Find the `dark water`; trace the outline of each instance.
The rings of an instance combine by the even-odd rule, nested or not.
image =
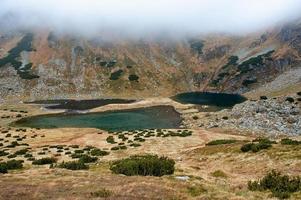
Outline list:
[[[207,105],[209,105],[208,110],[212,109],[213,110],[219,110],[225,108],[230,108],[239,103],[246,101],[246,98],[240,95],[236,94],[215,93],[201,92],[191,92],[189,93],[182,93],[172,97],[172,99],[178,102],[186,104]]]
[[[38,101],[28,102],[26,103],[37,104],[44,104],[46,109],[57,109],[76,110],[87,110],[102,106],[108,105],[111,104],[126,104],[135,102],[136,100],[116,99],[103,99],[83,100],[75,100],[61,99],[59,100],[42,100]]]
[[[132,130],[143,129],[162,129],[177,128],[180,126],[181,120],[180,114],[176,112],[174,108],[170,106],[157,106],[153,107],[116,111],[112,111],[99,113],[79,114],[58,114],[44,115],[26,118],[20,120],[14,123],[13,126],[25,127],[38,128],[61,128],[68,127],[91,128],[98,128],[103,130],[114,131]]]

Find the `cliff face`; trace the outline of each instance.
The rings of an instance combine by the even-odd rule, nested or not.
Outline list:
[[[214,35],[192,38],[181,39],[169,38],[141,39],[137,40],[131,39],[102,40],[101,38],[87,39],[76,37],[58,35],[52,32],[44,31],[36,31],[29,33],[0,33],[0,99],[39,99],[71,97],[76,98],[115,97],[130,97],[135,98],[157,96],[169,96],[180,92],[200,90],[234,92],[244,93],[260,87],[266,83],[270,82],[283,73],[299,65],[301,53],[301,24],[295,23],[261,33],[249,35],[245,37],[238,37],[226,35]]]

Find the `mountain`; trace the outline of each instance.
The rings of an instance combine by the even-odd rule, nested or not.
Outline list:
[[[101,36],[90,39],[60,34],[46,30],[22,31],[15,32],[3,31],[0,35],[0,99],[32,99],[65,98],[121,97],[129,97],[134,98],[160,96],[170,96],[180,92],[189,91],[214,91],[246,94],[250,96],[265,94],[279,94],[300,89],[301,35],[301,21],[290,23],[264,31],[243,36],[238,36],[226,34],[213,34],[187,38],[171,37],[151,37],[122,39],[114,35],[109,41]]]

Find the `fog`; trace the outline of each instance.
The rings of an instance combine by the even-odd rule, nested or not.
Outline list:
[[[169,32],[176,34],[201,34],[213,32],[219,32],[237,34],[243,34],[260,30],[300,17],[301,4],[301,0],[0,0],[0,23],[1,29],[34,29],[41,28],[50,29],[54,31],[90,35],[106,32],[134,35],[144,35],[156,32],[161,34]]]

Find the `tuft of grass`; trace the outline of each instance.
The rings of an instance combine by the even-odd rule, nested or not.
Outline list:
[[[107,198],[111,196],[112,196],[113,192],[110,190],[103,188],[100,189],[94,192],[91,192],[91,196],[94,197],[103,198]]]
[[[227,178],[227,174],[221,170],[217,170],[213,172],[210,174],[214,177],[219,178]]]
[[[197,186],[191,186],[187,187],[187,191],[192,197],[196,197],[201,195],[202,194],[207,192],[207,191],[203,186],[199,185]]]

